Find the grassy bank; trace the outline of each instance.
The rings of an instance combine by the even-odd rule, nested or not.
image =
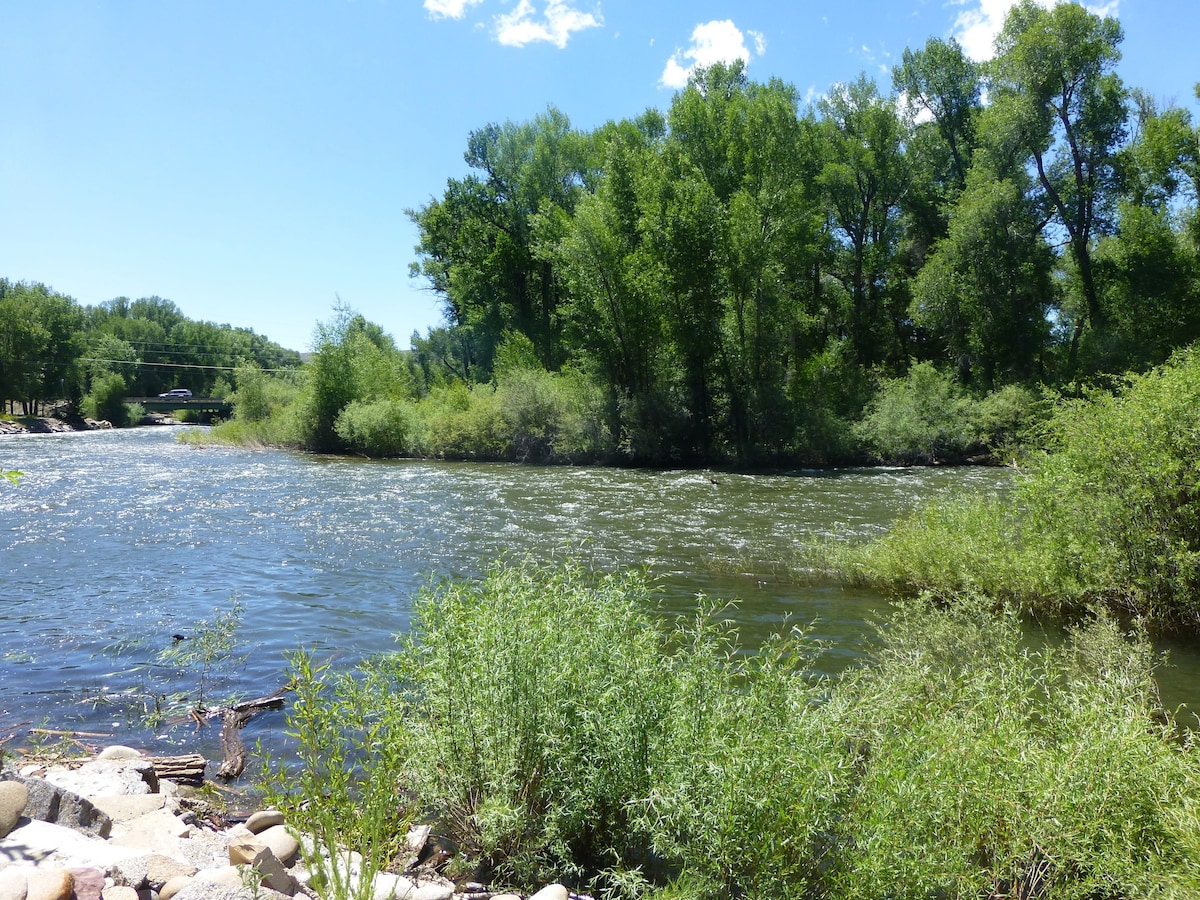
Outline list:
[[[427,814],[459,845],[454,871],[494,883],[526,888],[554,879],[607,896],[714,897],[1113,897],[1194,896],[1200,889],[1200,760],[1160,711],[1153,679],[1156,657],[1141,633],[1125,634],[1104,614],[1086,619],[1057,648],[1026,649],[1017,617],[972,600],[935,605],[925,599],[904,604],[881,630],[867,664],[837,681],[817,677],[812,662],[819,649],[796,630],[761,648],[741,648],[716,607],[705,603],[694,619],[667,621],[653,612],[654,586],[638,573],[593,575],[570,564],[551,567],[499,565],[480,581],[434,585],[419,599],[416,628],[397,651],[346,673],[321,669],[307,656],[295,659],[297,699],[291,721],[301,765],[276,782],[277,798],[300,828],[359,849],[379,867],[394,858],[411,818]]]

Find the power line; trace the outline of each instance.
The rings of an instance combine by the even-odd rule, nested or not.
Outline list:
[[[226,371],[235,371],[241,367],[174,363],[150,362],[135,360],[105,359],[90,357],[79,357],[78,362],[84,362],[107,363],[121,365],[173,368],[181,368]],[[258,371],[271,373],[298,372],[299,370],[293,367],[283,368],[265,368]]]

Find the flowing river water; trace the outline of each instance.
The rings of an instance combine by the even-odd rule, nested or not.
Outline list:
[[[504,555],[549,559],[572,553],[599,567],[646,566],[661,584],[663,611],[682,614],[695,607],[697,594],[740,601],[731,614],[749,647],[790,622],[812,626],[812,637],[829,645],[818,664],[831,674],[860,658],[885,598],[831,585],[798,585],[776,574],[805,542],[820,538],[853,539],[879,534],[897,516],[937,494],[1005,490],[1011,473],[995,469],[855,469],[768,475],[354,459],[179,443],[177,427],[0,438],[0,469],[23,472],[17,487],[0,480],[0,739],[31,729],[87,732],[95,743],[126,742],[164,753],[197,751],[218,759],[216,729],[155,719],[184,709],[205,689],[208,700],[266,695],[285,684],[287,653],[303,647],[336,666],[391,647],[409,626],[412,597],[435,576],[476,576]],[[234,634],[236,666],[224,659],[183,669],[162,659],[178,633],[196,641],[196,625],[238,602],[243,609]],[[1200,656],[1192,645],[1170,647],[1172,666],[1161,673],[1165,701],[1200,709]],[[283,740],[283,714],[267,712],[251,721],[246,737],[272,746]]]

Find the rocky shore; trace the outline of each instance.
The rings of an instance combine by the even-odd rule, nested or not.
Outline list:
[[[312,841],[290,829],[281,812],[261,809],[236,823],[187,787],[159,775],[152,761],[136,750],[115,745],[90,758],[50,764],[9,760],[0,776],[0,900],[286,900],[288,896],[327,899],[304,859],[320,859],[318,870],[334,868],[352,885],[361,877],[361,859],[350,847],[331,860],[327,854],[315,858]],[[455,885],[421,862],[429,828],[415,827],[409,833],[408,857],[372,879],[367,895],[377,900],[522,900],[518,895],[493,893],[482,883]],[[570,900],[573,896],[562,885],[548,885],[529,900]]]
[[[60,433],[111,427],[108,423],[85,419],[70,421],[53,417],[23,417],[19,419],[0,419],[0,435]]]

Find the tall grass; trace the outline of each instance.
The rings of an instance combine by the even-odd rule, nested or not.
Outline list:
[[[333,679],[302,659],[295,672],[301,702],[292,714],[302,774],[281,778],[279,802],[298,812],[296,822],[338,841],[365,843],[372,859],[384,861],[416,809],[430,815],[462,848],[455,873],[525,890],[553,879],[608,896],[655,894],[677,898],[1185,897],[1200,892],[1200,759],[1160,711],[1152,675],[1158,661],[1142,634],[1127,634],[1102,614],[1084,621],[1060,646],[1030,648],[1014,612],[993,612],[979,601],[910,601],[881,625],[875,654],[860,668],[832,682],[814,674],[814,648],[801,630],[782,635],[761,649],[740,647],[719,605],[702,602],[697,617],[668,623],[653,611],[653,586],[640,573],[592,574],[573,564],[498,564],[480,582],[445,582],[428,588],[418,601],[418,626],[397,652]],[[355,885],[333,885],[332,896],[348,896]]]

